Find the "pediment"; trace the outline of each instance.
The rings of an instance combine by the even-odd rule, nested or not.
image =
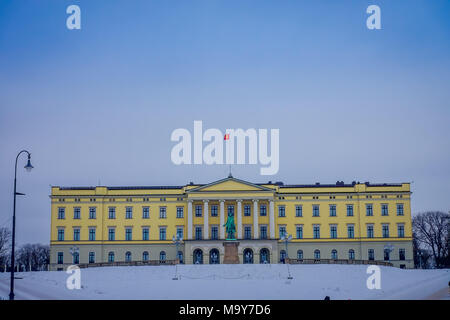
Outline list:
[[[250,192],[255,191],[275,191],[271,189],[242,180],[231,177],[228,178],[216,181],[212,183],[195,188],[188,191],[189,193],[204,192],[219,192],[223,191],[227,192],[234,191],[246,191]]]

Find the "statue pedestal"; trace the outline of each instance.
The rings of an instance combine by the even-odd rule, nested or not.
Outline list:
[[[223,264],[239,264],[238,248],[239,242],[231,240],[223,242],[224,247],[225,251],[224,255]]]

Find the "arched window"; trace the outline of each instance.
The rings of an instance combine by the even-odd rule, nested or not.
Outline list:
[[[95,263],[95,253],[93,252],[89,252],[89,263]]]
[[[201,249],[195,249],[193,253],[193,260],[194,264],[203,264],[203,253]]]
[[[243,252],[243,263],[246,264],[253,264],[253,253],[252,249],[246,248]]]
[[[336,249],[333,249],[331,252],[331,259],[336,260],[338,259],[338,254]]]
[[[260,263],[265,264],[271,263],[270,262],[270,254],[268,249],[266,248],[262,248],[260,251]]]
[[[166,255],[165,251],[161,251],[160,254],[160,261],[165,261],[166,259]]]
[[[131,252],[127,251],[125,255],[125,261],[127,262],[131,262]]]
[[[285,250],[281,250],[280,253],[280,263],[285,263],[286,256],[286,252]]]
[[[75,264],[79,264],[79,254],[78,252],[74,252],[73,255],[73,263]]]
[[[115,258],[115,256],[114,252],[109,252],[108,255],[108,262],[114,262]]]
[[[181,264],[185,263],[183,261],[183,253],[182,251],[178,251],[177,258],[179,259],[179,263]]]
[[[209,263],[212,264],[218,264],[220,263],[219,258],[220,257],[219,252],[217,249],[212,249],[211,251],[210,249],[209,259]]]
[[[314,252],[314,259],[320,259],[320,250],[316,249]]]
[[[302,250],[298,250],[297,253],[297,259],[302,260],[303,258],[303,251]]]
[[[148,261],[149,259],[149,253],[146,251],[144,251],[142,255],[142,260],[144,261]]]
[[[355,258],[355,253],[353,249],[350,249],[349,252],[349,258],[350,260],[354,260]]]

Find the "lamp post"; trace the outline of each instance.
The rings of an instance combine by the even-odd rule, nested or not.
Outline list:
[[[14,199],[13,210],[12,233],[12,239],[11,262],[11,271],[10,286],[10,290],[9,299],[14,301],[14,279],[15,257],[15,223],[16,201],[16,196],[19,195],[25,195],[25,194],[17,192],[16,188],[17,168],[17,164],[19,156],[23,153],[28,153],[28,159],[27,163],[24,168],[29,172],[33,169],[30,161],[31,157],[31,153],[26,150],[21,150],[18,154],[15,161],[15,165],[14,186]]]
[[[286,261],[286,259],[289,259],[288,252],[288,242],[292,240],[292,236],[286,233],[282,235],[281,240],[285,242],[286,250],[285,249],[286,255],[283,262],[284,264]],[[290,273],[289,264],[290,263],[286,263],[288,271],[288,279],[293,279],[293,278]]]
[[[173,243],[175,243],[176,247],[176,259],[179,258],[178,255],[179,249],[178,251],[179,245],[180,245],[182,241],[182,237],[177,233],[178,234],[174,235],[172,239]],[[174,276],[173,280],[178,280],[177,268],[177,264],[175,264],[175,278]],[[180,261],[178,262],[181,262],[181,259],[179,259]]]
[[[394,250],[394,246],[391,244],[389,243],[384,246],[384,250],[388,252],[388,261],[390,264],[390,253]]]

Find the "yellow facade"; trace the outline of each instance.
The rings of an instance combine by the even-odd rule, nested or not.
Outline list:
[[[177,228],[183,228],[183,240],[182,250],[186,250],[186,243],[196,240],[196,228],[201,229],[201,240],[205,242],[225,239],[222,224],[226,221],[228,206],[233,206],[237,231],[238,240],[275,240],[281,245],[274,252],[280,253],[282,248],[280,241],[280,227],[285,227],[286,232],[293,236],[288,252],[291,257],[303,246],[318,246],[328,252],[336,243],[354,246],[359,253],[357,259],[364,258],[363,248],[370,247],[371,242],[379,246],[387,244],[405,248],[407,252],[406,264],[409,268],[412,257],[411,246],[412,240],[410,200],[411,194],[409,183],[393,184],[379,184],[359,183],[345,184],[340,182],[330,185],[285,185],[280,183],[255,184],[230,177],[205,185],[191,184],[182,186],[140,187],[104,187],[72,188],[52,187],[51,197],[51,231],[52,263],[57,263],[57,251],[64,247],[83,246],[139,246],[173,247],[172,237],[177,233]],[[267,226],[267,237],[261,239],[261,226]],[[149,240],[143,240],[143,228],[149,228]],[[219,228],[218,236],[212,240],[212,226]],[[115,239],[110,241],[108,235],[110,228],[115,229]],[[126,240],[125,231],[128,227],[132,229],[131,239]],[[160,240],[160,228],[165,228],[166,240]],[[368,237],[367,225],[373,226],[373,237]],[[335,239],[331,235],[330,227],[335,225],[337,232]],[[89,218],[90,208],[95,208],[96,214],[95,218]],[[95,229],[95,239],[89,239],[89,229]],[[373,215],[367,216],[367,205],[372,205]],[[126,216],[126,207],[132,208],[132,218]],[[383,235],[383,226],[389,226],[389,236]],[[80,209],[80,219],[74,219],[76,207]],[[110,208],[115,208],[115,219],[109,217]],[[315,225],[320,231],[319,238],[313,236]],[[211,216],[212,206],[217,206],[217,216]],[[319,209],[319,216],[313,216],[313,209],[317,205]],[[104,252],[96,261],[108,261]],[[149,218],[143,217],[144,208],[149,208]],[[80,229],[79,240],[75,239],[74,229]],[[245,205],[250,207],[250,215],[246,216],[244,212]],[[266,215],[261,215],[261,205],[266,205]],[[348,217],[348,205],[352,205],[353,215]],[[196,216],[196,206],[201,206],[201,216]],[[349,238],[349,226],[353,226],[354,236]],[[189,262],[193,252],[183,252]],[[161,208],[166,208],[166,217],[160,217]],[[398,225],[403,226],[404,234],[398,235]],[[298,226],[302,226],[302,237],[299,238]],[[177,208],[182,208],[182,215],[177,216]],[[297,206],[301,206],[301,216],[298,216]],[[281,215],[280,207],[284,207],[285,216]],[[208,208],[207,222],[203,211]],[[250,235],[245,233],[245,227],[251,230]],[[332,215],[333,209],[329,207],[335,206],[335,216]],[[80,256],[81,263],[88,258]],[[64,238],[60,237],[62,232],[57,230],[64,230]],[[255,220],[255,207],[258,212]],[[255,226],[258,235],[255,239]],[[274,255],[272,261],[279,259]],[[383,260],[378,254],[377,260]],[[63,263],[67,263],[67,256]],[[223,213],[221,205],[223,201]]]

